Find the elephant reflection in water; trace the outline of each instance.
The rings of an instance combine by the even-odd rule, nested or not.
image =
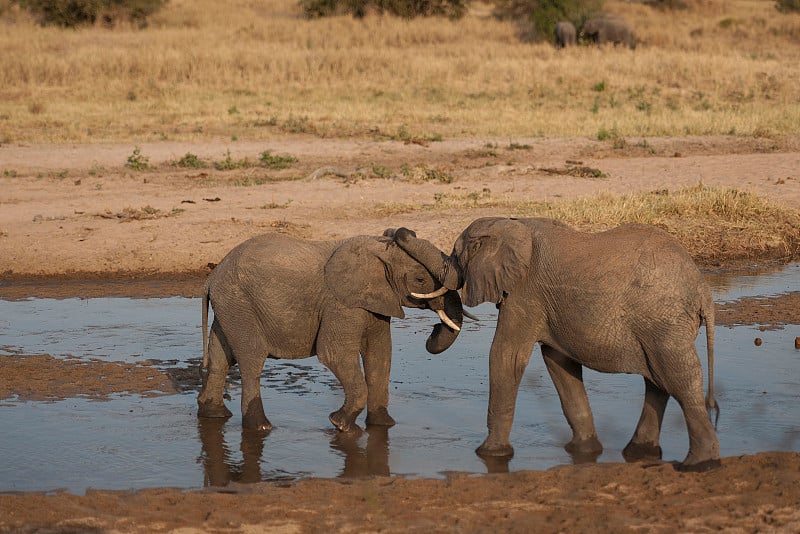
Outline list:
[[[235,463],[231,461],[231,453],[224,437],[224,427],[227,420],[216,418],[198,418],[198,429],[201,441],[202,450],[199,460],[203,463],[204,475],[204,486],[224,487],[232,482],[251,483],[262,481],[261,466],[262,456],[264,445],[264,434],[253,430],[244,429],[242,432],[240,450],[242,454],[242,463]]]
[[[203,464],[204,474],[204,486],[223,487],[233,483],[253,483],[271,479],[270,475],[262,473],[263,453],[266,436],[263,432],[250,429],[242,429],[240,450],[242,455],[241,461],[235,461],[231,458],[232,454],[224,436],[224,427],[227,420],[216,418],[198,418],[198,428],[202,449],[199,460]],[[372,476],[390,476],[389,466],[388,427],[380,425],[368,425],[365,431],[357,431],[346,433],[334,432],[330,443],[330,447],[344,454],[344,465],[339,476],[345,478]],[[362,434],[367,434],[366,444],[362,444]]]
[[[379,425],[368,425],[365,431],[345,433],[335,433],[330,443],[332,448],[337,450],[344,454],[344,466],[339,476],[343,478],[353,478],[371,476],[390,476],[389,459],[389,448],[388,427]],[[363,444],[363,434],[367,434],[365,446]]]

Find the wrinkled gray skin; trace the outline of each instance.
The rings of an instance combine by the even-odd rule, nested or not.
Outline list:
[[[576,28],[570,21],[560,21],[555,24],[554,34],[556,46],[558,48],[564,48],[568,46],[576,46]]]
[[[645,400],[639,423],[624,452],[625,459],[661,458],[659,438],[665,407],[670,396],[676,398],[686,418],[690,448],[681,468],[705,471],[719,466],[719,444],[707,410],[717,408],[713,393],[714,304],[707,283],[684,248],[667,233],[653,226],[626,225],[598,234],[580,233],[555,220],[485,218],[474,221],[459,237],[449,258],[426,241],[398,228],[396,239],[401,246],[420,261],[450,289],[462,289],[466,307],[494,301],[499,309],[497,328],[490,350],[490,391],[488,413],[488,436],[476,452],[484,456],[513,456],[509,439],[518,388],[534,346],[538,342],[574,437],[564,448],[580,458],[596,457],[601,451],[582,377],[582,365],[603,372],[640,374],[645,380]],[[706,323],[709,370],[708,398],[704,403],[702,367],[694,345],[701,322]]]
[[[260,375],[266,358],[298,359],[317,355],[320,361],[332,371],[342,385],[345,393],[344,406],[330,414],[331,423],[341,431],[356,430],[355,419],[367,406],[367,424],[392,426],[394,421],[388,412],[389,395],[388,386],[392,352],[390,317],[404,318],[403,306],[444,311],[459,328],[463,321],[460,297],[455,290],[428,300],[413,298],[410,293],[430,293],[441,286],[424,267],[399,248],[388,230],[383,237],[360,236],[338,241],[306,241],[278,234],[267,234],[252,238],[233,249],[214,269],[206,281],[203,297],[204,368],[208,367],[198,399],[199,417],[229,417],[231,413],[222,402],[227,373],[234,362],[239,364],[242,380],[243,427],[267,431],[273,427],[264,413],[260,391]],[[425,345],[429,352],[438,353],[450,347],[459,332],[439,322]],[[209,302],[214,309],[214,317],[209,336],[207,327]]]
[[[611,43],[615,45],[620,44],[632,49],[636,48],[636,40],[634,32],[625,20],[616,16],[609,15],[590,19],[583,26],[581,30],[581,37],[593,43],[600,45]]]

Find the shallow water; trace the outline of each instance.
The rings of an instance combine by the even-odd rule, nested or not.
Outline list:
[[[546,468],[574,461],[561,447],[571,437],[554,389],[536,348],[521,385],[511,440],[516,452],[511,462],[487,465],[472,451],[484,440],[488,389],[488,352],[495,326],[496,310],[489,304],[470,310],[482,320],[468,323],[453,348],[435,356],[424,351],[425,339],[437,318],[429,311],[407,310],[407,320],[393,320],[394,351],[390,411],[398,423],[391,430],[371,428],[357,436],[334,432],[326,416],[344,400],[336,378],[315,359],[267,362],[262,382],[265,409],[275,428],[266,438],[241,430],[238,382],[230,384],[232,418],[226,421],[200,420],[196,417],[196,391],[155,397],[117,395],[107,402],[75,398],[52,402],[0,400],[0,491],[65,490],[82,494],[87,488],[124,489],[164,486],[188,488],[263,480],[396,474],[417,477],[444,477],[448,471],[479,472]],[[196,366],[201,352],[200,299],[178,298],[94,298],[84,299],[0,301],[0,355],[42,353],[131,362],[151,360],[161,367]],[[717,327],[716,389],[722,412],[718,429],[723,457],[772,450],[800,450],[800,351],[794,349],[794,338],[800,335],[800,326],[788,325],[782,330],[759,332],[755,326]],[[622,461],[621,451],[636,426],[643,398],[643,381],[639,376],[602,374],[586,370],[585,380],[600,437],[606,449],[597,461]],[[800,291],[800,264],[752,275],[710,276],[717,300]],[[689,447],[685,424],[676,402],[669,402],[661,435],[665,460],[681,461]],[[696,343],[705,367],[705,343],[702,331]],[[757,335],[765,340],[759,348],[752,343]]]

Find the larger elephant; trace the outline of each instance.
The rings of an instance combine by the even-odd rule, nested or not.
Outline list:
[[[480,218],[469,225],[457,240],[449,257],[427,242],[400,228],[395,236],[400,246],[421,262],[449,289],[461,289],[466,307],[493,301],[499,309],[498,322],[489,357],[490,390],[487,422],[489,435],[477,451],[479,455],[508,457],[514,454],[509,439],[520,381],[535,344],[539,342],[544,361],[555,386],[574,437],[564,448],[573,453],[596,454],[602,452],[582,378],[582,366],[604,372],[630,373],[644,376],[645,398],[641,416],[633,436],[624,451],[626,459],[661,458],[660,429],[668,398],[676,398],[686,419],[690,446],[681,468],[703,470],[719,466],[719,443],[707,410],[717,408],[713,393],[714,304],[706,281],[684,248],[666,232],[648,225],[625,225],[600,233],[582,233],[551,219]],[[707,399],[703,398],[703,372],[694,344],[702,321],[706,324],[709,378]]]
[[[581,37],[593,43],[601,45],[608,43],[615,45],[621,44],[633,50],[636,46],[636,39],[635,34],[628,23],[620,17],[611,15],[606,15],[587,20],[583,25],[580,33]]]
[[[260,373],[267,358],[297,359],[317,355],[320,361],[332,371],[344,389],[345,399],[342,407],[330,414],[330,421],[341,431],[354,430],[356,417],[367,407],[367,424],[392,426],[394,421],[388,412],[389,394],[388,387],[392,351],[390,317],[404,318],[403,307],[435,309],[443,321],[435,326],[426,344],[428,352],[438,353],[449,347],[455,340],[463,320],[461,300],[456,291],[443,289],[427,270],[399,247],[388,230],[383,237],[360,236],[338,241],[308,241],[277,234],[266,234],[249,239],[229,252],[213,270],[206,281],[203,293],[203,368],[207,368],[198,401],[200,417],[229,417],[231,413],[224,404],[223,396],[227,373],[234,362],[238,363],[242,379],[242,415],[244,428],[267,430],[273,428],[263,409],[260,387]],[[441,294],[428,298],[415,298],[413,293],[429,293],[438,288]],[[215,315],[208,335],[208,304]]]

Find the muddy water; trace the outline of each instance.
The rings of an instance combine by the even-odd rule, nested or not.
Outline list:
[[[314,359],[267,362],[262,380],[265,409],[275,428],[266,438],[241,430],[238,380],[230,383],[232,418],[226,421],[196,419],[196,384],[188,380],[182,393],[152,397],[120,394],[103,401],[75,397],[48,403],[11,398],[0,402],[0,491],[65,490],[81,494],[88,488],[123,489],[163,486],[190,488],[266,480],[395,474],[416,477],[441,477],[452,471],[477,472],[538,469],[574,462],[562,447],[571,435],[537,348],[523,379],[511,439],[517,453],[509,463],[486,464],[472,452],[485,437],[488,355],[497,313],[489,304],[471,310],[482,320],[469,323],[452,349],[435,357],[424,351],[425,338],[436,319],[430,312],[407,310],[408,319],[393,322],[394,349],[390,410],[398,424],[389,430],[370,428],[358,435],[342,435],[332,429],[326,415],[340,405],[344,396],[334,377]],[[201,349],[200,302],[196,298],[148,298],[32,299],[0,302],[0,355],[46,353],[53,356],[131,362],[149,361],[163,369],[196,368]],[[760,332],[756,326],[717,327],[716,395],[723,410],[718,429],[723,456],[774,450],[800,450],[800,352],[793,347],[800,327],[790,324],[781,329]],[[643,396],[643,382],[639,376],[609,375],[586,371],[585,380],[604,452],[596,461],[622,461],[621,453],[637,422]],[[800,264],[754,275],[710,276],[718,301],[800,291]],[[667,406],[662,438],[665,460],[682,460],[689,442],[681,412],[674,401]],[[704,336],[700,333],[697,350],[705,355]],[[762,346],[754,346],[754,336],[763,338]]]

